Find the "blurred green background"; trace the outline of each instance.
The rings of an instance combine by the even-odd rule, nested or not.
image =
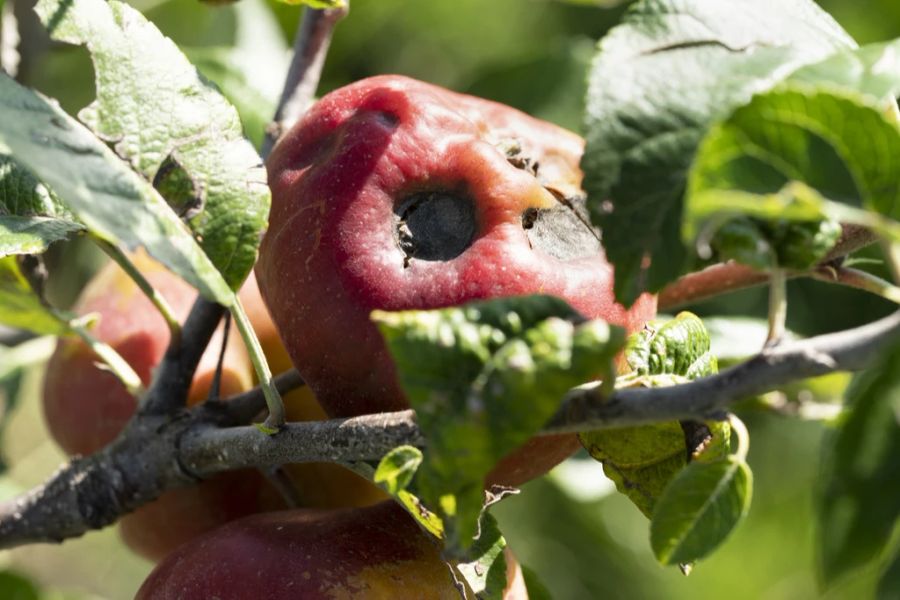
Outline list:
[[[659,566],[650,554],[646,519],[624,499],[608,492],[599,466],[585,462],[578,468],[528,485],[522,494],[501,504],[495,512],[520,559],[538,573],[556,598],[727,598],[731,599],[864,598],[872,596],[874,573],[864,573],[822,597],[816,584],[811,506],[823,425],[747,411],[744,415],[753,435],[749,460],[756,476],[754,500],[749,518],[714,556],[698,565],[689,577]],[[617,22],[625,8],[613,2],[530,0],[353,0],[350,17],[339,26],[325,69],[321,92],[373,74],[400,73],[506,103],[578,131],[585,69],[596,40]],[[249,137],[258,141],[277,98],[300,8],[248,0],[233,6],[213,9],[193,0],[145,0],[132,2],[174,40],[241,110]],[[151,566],[128,552],[112,529],[58,546],[34,546],[0,554],[0,566],[25,576],[37,587],[17,579],[22,598],[130,598]],[[39,410],[40,367],[26,372],[4,427],[3,450],[12,467],[0,481],[0,492],[4,497],[37,484],[64,459],[46,435]],[[48,43],[28,17],[27,1],[6,0],[24,28],[21,79],[58,100],[73,114],[93,98],[93,75],[87,55],[83,49]],[[850,327],[887,313],[891,306],[864,294],[814,283],[791,283],[789,328],[806,335]],[[820,1],[861,44],[900,36],[900,3],[895,0]],[[102,260],[90,247],[75,245],[53,250],[51,296],[61,306],[71,303],[85,279]],[[755,290],[731,295],[691,308],[702,315],[764,315],[765,291]],[[0,576],[0,591],[10,581]]]

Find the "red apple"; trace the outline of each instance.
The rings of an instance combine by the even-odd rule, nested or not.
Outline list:
[[[394,310],[439,308],[489,298],[537,293],[559,295],[584,315],[636,330],[655,314],[655,297],[643,296],[627,311],[613,297],[613,269],[606,260],[596,232],[586,222],[578,163],[584,142],[574,134],[501,105],[398,76],[380,76],[358,82],[324,96],[278,144],[267,164],[274,202],[256,270],[261,290],[294,363],[330,417],[339,417],[401,409],[409,406],[382,338],[369,317],[373,309]],[[549,469],[579,447],[574,436],[535,439],[498,467],[488,482],[517,485]]]
[[[156,567],[140,588],[135,600],[203,600],[214,598],[225,600],[253,600],[363,598],[370,600],[439,599],[458,600],[460,596],[452,581],[449,569],[441,560],[439,543],[421,530],[403,509],[391,500],[366,508],[330,510],[295,510],[254,515],[228,524],[180,548]],[[508,560],[507,589],[503,597],[509,600],[525,600],[527,596],[520,568],[514,560]]]
[[[105,446],[115,438],[136,410],[137,403],[117,378],[100,366],[97,357],[79,338],[61,339],[47,366],[43,397],[45,418],[52,436],[69,455],[90,454]],[[73,309],[79,316],[95,312],[100,318],[91,332],[97,339],[110,345],[130,364],[146,386],[150,383],[152,371],[161,360],[169,343],[169,330],[163,318],[130,277],[114,263],[110,262],[86,286]],[[166,299],[179,321],[186,317],[197,295],[194,289],[143,253],[137,253],[130,258],[144,276]],[[232,335],[226,348],[220,391],[223,397],[249,389],[252,385],[252,368],[241,340]],[[221,328],[204,354],[191,387],[189,403],[193,404],[206,399],[215,369],[221,344]]]

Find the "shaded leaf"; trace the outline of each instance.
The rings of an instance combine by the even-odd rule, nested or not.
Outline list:
[[[153,181],[163,196],[187,221],[196,239],[232,289],[239,287],[255,263],[258,244],[267,219],[270,196],[261,159],[243,135],[237,112],[212,85],[206,82],[176,46],[139,13],[122,2],[99,0],[41,0],[36,9],[54,39],[87,46],[93,60],[96,76],[97,100],[80,112],[80,118],[99,136],[111,143],[116,153],[147,179]]]
[[[24,576],[9,570],[0,571],[0,597],[10,600],[41,600],[42,595],[36,585]]]
[[[530,296],[491,301],[433,311],[373,312],[373,317],[382,332],[395,361],[402,384],[429,444],[416,480],[417,489],[426,504],[434,508],[444,521],[450,553],[459,552],[471,545],[484,501],[484,478],[498,460],[530,439],[556,410],[566,390],[611,371],[611,361],[623,341],[619,330],[597,321],[586,322],[562,300],[545,296]]]
[[[831,584],[841,577],[873,560],[883,551],[900,516],[900,493],[897,486],[900,476],[900,420],[900,346],[895,346],[874,366],[856,376],[847,393],[848,414],[838,429],[823,441],[822,486],[818,506],[820,570],[825,584]]]
[[[897,125],[886,118],[883,110],[861,96],[845,92],[829,92],[788,84],[758,96],[710,132],[699,151],[690,176],[684,223],[684,240],[689,243],[700,236],[701,256],[703,231],[710,228],[709,223],[743,215],[769,220],[814,221],[825,219],[868,226],[894,239],[900,239],[900,225],[891,220],[900,218],[900,137]],[[880,213],[889,220],[867,211],[855,209],[854,205]],[[820,244],[813,239],[812,248]]]
[[[671,483],[657,502],[651,522],[651,545],[658,560],[667,565],[690,563],[707,555],[726,539],[735,526],[746,514],[749,509],[752,485],[752,477],[748,466],[736,456],[730,456],[725,459],[713,462],[694,462],[687,466]]]
[[[30,173],[19,165],[8,155],[0,154],[0,257],[16,254],[39,254],[45,251],[51,243],[65,239],[83,228],[53,194]]]
[[[528,596],[528,600],[552,600],[552,594],[541,581],[537,573],[532,569],[524,565],[520,565],[523,575]]]
[[[876,600],[889,600],[893,599],[900,588],[900,548],[897,548],[893,556],[881,574],[876,593]]]
[[[197,288],[207,298],[229,306],[234,296],[216,269],[194,240],[190,232],[148,182],[135,173],[89,131],[61,110],[55,102],[21,86],[5,75],[0,74],[0,152],[4,144],[21,164],[50,186],[81,223],[101,238],[133,248],[143,245],[152,256]]]
[[[633,5],[620,25],[610,31],[601,42],[590,72],[585,125],[587,144],[582,163],[592,216],[603,230],[607,255],[616,268],[615,297],[630,305],[642,291],[659,289],[682,273],[686,257],[679,236],[683,194],[687,172],[701,139],[711,125],[758,93],[771,87],[799,66],[820,60],[836,50],[855,47],[854,42],[830,17],[809,0],[733,0],[727,3],[701,0],[644,0]]]

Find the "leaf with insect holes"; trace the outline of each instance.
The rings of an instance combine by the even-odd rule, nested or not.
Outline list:
[[[270,195],[262,161],[248,140],[244,138],[238,113],[212,85],[205,81],[178,48],[139,13],[122,2],[99,0],[41,0],[35,8],[54,40],[85,45],[93,58],[98,98],[78,115],[96,134],[111,144],[116,153],[147,179],[188,224],[198,242],[232,289],[237,289],[252,269],[268,214]]]
[[[900,478],[900,421],[900,344],[884,352],[877,363],[855,377],[846,395],[847,413],[837,429],[830,433],[823,442],[823,463],[818,501],[818,528],[819,566],[824,582],[828,585],[878,557],[890,541],[892,531],[900,518],[900,494],[896,485]]]
[[[105,240],[133,248],[142,244],[153,257],[200,290],[205,297],[229,306],[235,296],[184,225],[147,181],[133,171],[88,130],[62,111],[55,102],[20,85],[0,72],[0,152],[4,145],[26,167],[53,190],[65,205],[88,230]]]
[[[560,299],[544,296],[528,296],[468,304],[464,306],[431,311],[373,312],[373,317],[386,341],[398,370],[399,379],[417,415],[417,420],[427,440],[427,448],[415,482],[422,500],[443,518],[450,553],[462,553],[472,542],[484,502],[484,478],[500,459],[532,437],[556,410],[568,389],[612,371],[612,360],[623,342],[621,331],[600,321],[586,321]]]
[[[616,268],[615,297],[630,305],[642,291],[655,291],[684,272],[686,256],[680,237],[683,196],[688,170],[704,134],[714,123],[750,100],[753,95],[770,88],[798,67],[821,60],[835,51],[856,47],[851,38],[811,0],[733,0],[725,3],[703,0],[645,0],[633,4],[620,25],[612,29],[600,43],[590,71],[585,124],[586,149],[581,163],[592,216],[603,231],[606,254]]]
[[[814,223],[825,219],[866,226],[896,241],[900,239],[900,137],[900,130],[874,98],[848,91],[826,91],[791,82],[755,98],[711,131],[699,150],[690,176],[683,227],[684,242],[691,243],[699,239],[698,249],[702,254],[704,233],[735,217],[748,217],[776,224],[788,222]],[[835,227],[825,232],[815,230],[787,239],[787,247],[799,263],[821,257],[836,240]]]
[[[42,184],[28,171],[16,162],[7,154],[0,153],[0,257],[16,254],[41,254],[54,242],[66,239],[84,229],[53,193]]]

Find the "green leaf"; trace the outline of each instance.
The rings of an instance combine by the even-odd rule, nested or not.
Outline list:
[[[604,472],[616,485],[617,490],[628,497],[646,517],[651,517],[656,502],[671,479],[687,465],[687,453],[684,432],[678,422],[668,422],[649,426],[610,429],[580,434],[581,441],[592,457],[602,463]]]
[[[27,578],[17,573],[8,570],[4,570],[0,572],[0,597],[10,600],[41,600],[42,595],[37,587]]]
[[[35,8],[55,40],[85,45],[92,55],[96,76],[97,100],[80,112],[80,118],[138,172],[151,181],[177,213],[185,218],[198,242],[232,289],[238,289],[255,263],[259,241],[267,219],[270,195],[261,159],[243,133],[237,112],[212,85],[205,81],[178,48],[139,13],[124,3],[104,0],[41,0]]]
[[[656,322],[647,324],[643,330],[630,337],[626,349],[626,361],[632,372],[643,375],[676,374],[692,379],[717,372],[716,358],[710,352],[710,339],[702,321],[695,315],[689,312],[681,312],[675,318],[664,323]]]
[[[897,590],[900,590],[900,546],[895,551],[893,556],[881,574],[876,593],[876,600],[892,600],[896,595]]]
[[[888,120],[882,108],[854,93],[817,90],[795,84],[786,84],[775,90],[758,96],[710,132],[699,151],[690,175],[683,228],[684,240],[689,243],[699,236],[698,249],[702,257],[704,232],[714,228],[715,223],[737,216],[748,216],[769,220],[815,221],[824,219],[867,226],[895,240],[900,234],[900,158],[900,132],[896,123]],[[814,241],[809,247],[828,246],[828,239],[821,243]]]
[[[770,88],[794,69],[856,45],[839,26],[810,0],[733,0],[725,3],[702,0],[644,0],[633,5],[620,25],[611,30],[601,42],[590,73],[585,124],[586,148],[582,162],[592,218],[603,228],[605,252],[616,268],[615,297],[630,305],[643,290],[655,291],[682,273],[686,257],[679,235],[683,192],[689,166],[704,134],[714,123],[750,100],[752,95]]]
[[[50,186],[81,223],[101,238],[133,248],[143,245],[152,256],[197,288],[207,298],[229,306],[234,296],[219,273],[193,239],[189,231],[147,181],[134,172],[89,131],[61,110],[55,102],[21,86],[5,75],[0,74],[0,153],[4,144],[15,156],[17,161]]]
[[[689,457],[697,448],[688,447],[686,425],[672,421],[644,426],[605,429],[578,434],[580,441],[594,459],[602,463],[604,472],[616,485],[617,490],[631,499],[640,511],[650,518],[658,500],[669,483],[688,463]],[[690,312],[683,312],[665,323],[657,321],[647,324],[644,329],[630,336],[626,345],[625,358],[632,373],[617,379],[617,388],[638,386],[647,387],[667,386],[715,373],[717,369],[716,358],[709,352],[710,340],[702,321]],[[727,423],[711,421],[705,424],[690,424],[690,429],[707,428],[702,433],[705,441],[695,459],[713,460],[727,455],[730,429]]]
[[[900,40],[894,40],[889,42],[873,44],[854,49],[839,51],[819,62],[800,68],[789,77],[788,81],[825,87],[843,88],[863,94],[884,107],[892,107],[896,105],[896,98],[900,92]]]
[[[394,449],[382,458],[374,474],[374,482],[380,486],[391,495],[395,496],[401,491],[408,487],[423,459],[422,451],[412,446],[401,446]]]
[[[45,306],[41,299],[37,296],[20,270],[15,256],[0,258],[0,323],[21,329],[25,329],[39,334],[62,335],[70,332],[70,328],[66,322]]]
[[[552,595],[543,583],[537,573],[532,569],[524,565],[520,565],[528,596],[528,600],[552,600]]]
[[[730,456],[725,459],[713,462],[692,462],[671,482],[656,505],[651,522],[651,545],[658,560],[667,565],[690,563],[704,557],[721,544],[749,510],[752,484],[750,468],[736,456]]]
[[[435,508],[446,526],[449,552],[459,552],[471,545],[484,501],[484,478],[498,460],[530,439],[556,410],[565,392],[573,387],[612,371],[612,359],[623,342],[621,332],[599,321],[586,322],[562,300],[545,296],[531,296],[497,300],[432,311],[374,312],[373,317],[382,332],[396,364],[399,377],[429,444],[416,480],[417,488],[426,504]]]
[[[479,600],[501,600],[507,583],[507,565],[503,551],[507,544],[501,533],[496,520],[488,513],[483,513],[480,523],[480,535],[472,546],[468,549],[466,558],[458,563],[456,567]]]
[[[897,417],[900,412],[900,346],[895,346],[874,366],[856,376],[847,393],[848,414],[840,427],[823,441],[822,489],[818,504],[820,570],[825,583],[830,584],[855,569],[873,560],[883,551],[900,516],[900,494],[896,485],[900,478],[900,424]]]
[[[246,135],[258,148],[261,143],[267,126],[271,121],[282,90],[290,59],[290,52],[277,21],[272,12],[262,0],[243,0],[234,5],[235,34],[233,46],[208,46],[184,48],[186,55],[205,77],[214,83],[235,107],[240,115]]]
[[[53,242],[65,239],[83,229],[56,197],[29,172],[17,164],[9,155],[0,154],[0,257],[16,254],[39,254],[45,251]]]
[[[412,446],[401,446],[394,449],[384,456],[377,467],[373,478],[374,482],[396,499],[423,529],[439,539],[444,539],[444,526],[439,516],[427,508],[420,499],[407,489],[423,459],[422,451]]]

